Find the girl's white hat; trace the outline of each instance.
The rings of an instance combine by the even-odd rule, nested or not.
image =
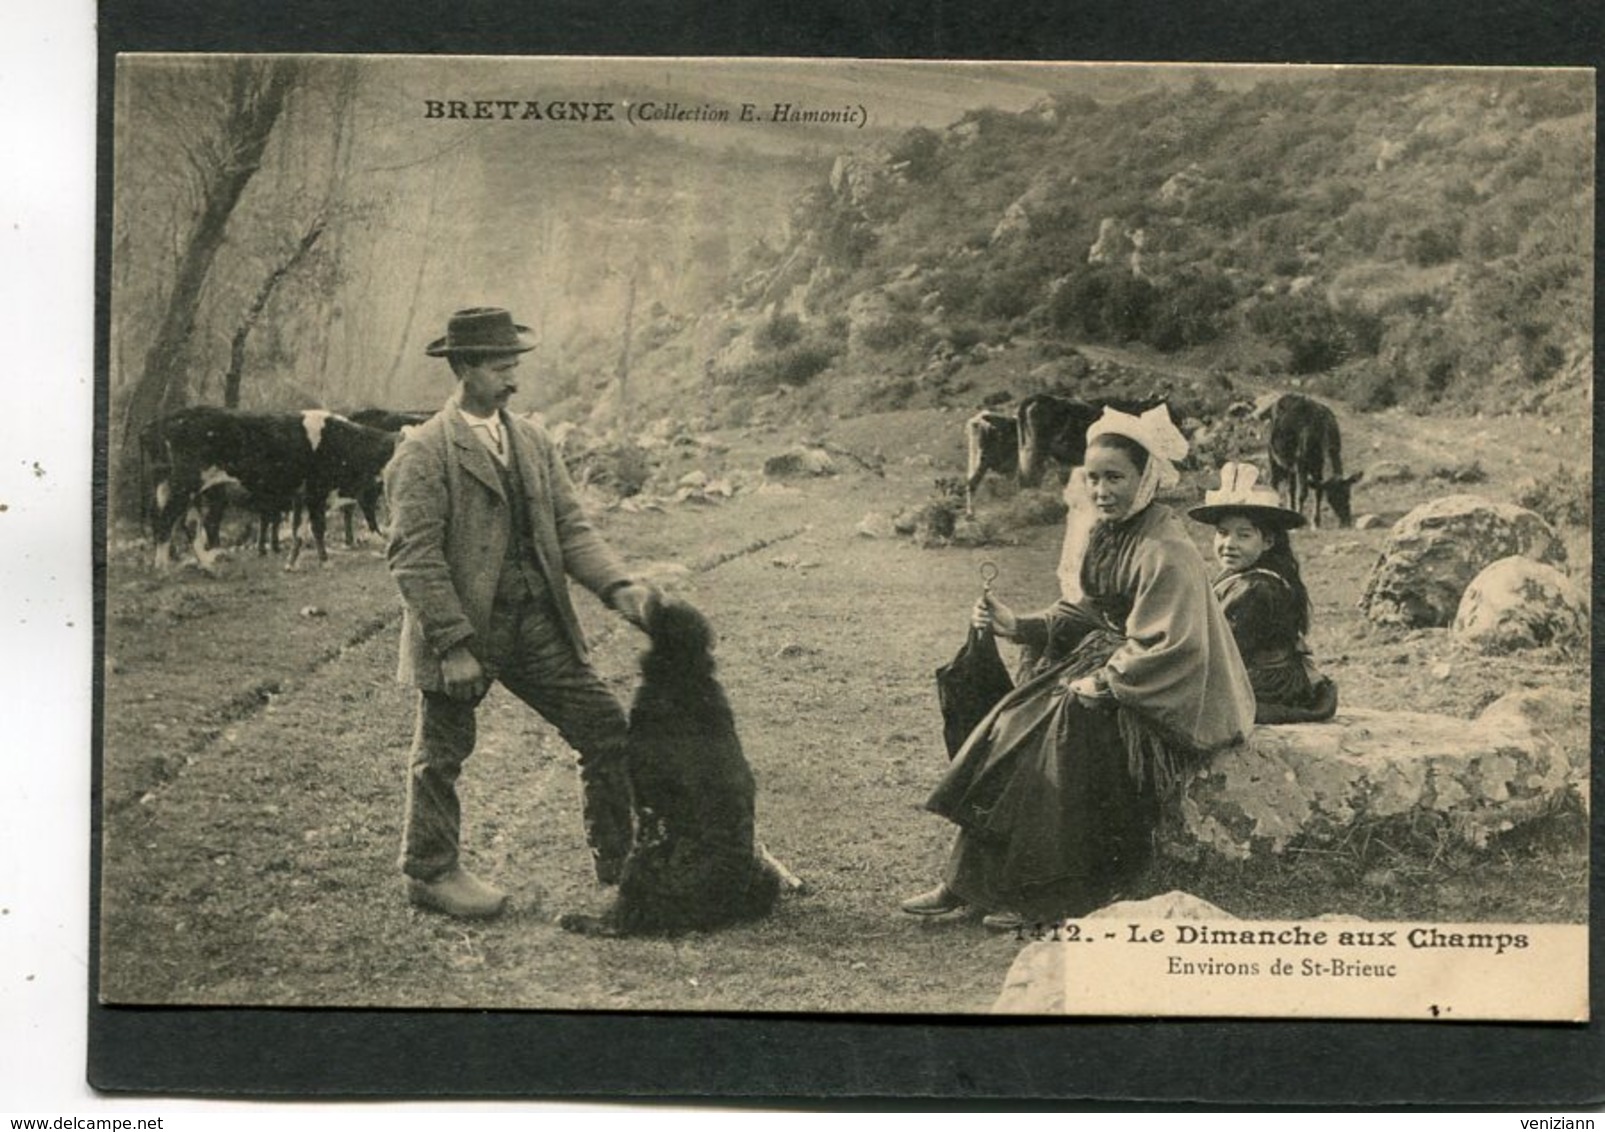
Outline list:
[[[1258,523],[1283,529],[1290,529],[1305,525],[1307,519],[1300,513],[1281,506],[1279,495],[1274,489],[1257,484],[1259,469],[1253,464],[1229,462],[1220,467],[1221,486],[1218,490],[1206,491],[1204,503],[1189,510],[1188,515],[1199,522],[1214,523],[1227,514],[1241,514]]]

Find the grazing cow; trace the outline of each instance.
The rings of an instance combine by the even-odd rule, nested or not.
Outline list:
[[[400,437],[355,424],[326,411],[247,413],[199,405],[172,414],[161,423],[166,478],[155,523],[156,563],[159,569],[172,564],[171,536],[179,516],[223,484],[235,483],[249,495],[251,509],[275,528],[278,515],[306,506],[321,561],[327,560],[323,539],[328,494],[334,490],[355,491],[379,474]],[[214,539],[209,545],[204,521],[194,536],[193,549],[204,570],[214,570],[217,552]],[[301,545],[298,529],[286,569],[296,566]]]
[[[401,434],[404,429],[422,424],[434,415],[435,410],[421,411],[396,411],[379,408],[364,408],[347,413],[345,417],[355,423],[390,433]],[[381,479],[363,488],[355,497],[356,505],[361,511],[371,533],[382,534],[378,519],[378,505],[383,486]],[[349,506],[343,510],[345,542],[348,548],[356,545],[353,513]]]
[[[967,472],[965,484],[965,514],[973,514],[973,495],[988,470],[1004,476],[1017,469],[1019,446],[1019,426],[1015,416],[983,410],[969,419],[965,424],[967,443]]]
[[[1101,415],[1105,407],[1137,415],[1165,403],[1173,423],[1181,427],[1175,409],[1161,398],[1137,400],[1116,398],[1102,398],[1087,402],[1049,394],[1036,394],[1022,400],[1017,410],[1019,457],[1019,476],[1023,485],[1034,486],[1039,480],[1046,461],[1052,458],[1069,469],[1085,463],[1086,431]]]
[[[1272,484],[1286,505],[1302,514],[1307,496],[1314,496],[1314,525],[1320,528],[1322,499],[1330,505],[1341,526],[1348,527],[1352,522],[1350,493],[1352,485],[1361,478],[1361,472],[1345,477],[1342,469],[1340,429],[1331,409],[1301,394],[1283,394],[1270,408],[1269,460]]]
[[[376,534],[379,529],[375,511],[382,472],[402,437],[401,433],[372,428],[334,414],[303,413],[312,447],[302,496],[296,500],[290,566],[294,565],[301,551],[300,518],[303,498],[320,562],[327,562],[325,535],[327,507],[331,497],[356,500],[363,508],[366,521]]]
[[[324,417],[328,414],[246,413],[206,406],[196,406],[177,411],[160,423],[166,479],[156,492],[158,505],[154,528],[157,567],[171,565],[171,536],[177,520],[189,507],[202,504],[201,493],[232,481],[248,493],[258,516],[276,516],[292,509],[305,483],[312,450],[310,417]],[[194,550],[204,569],[215,569],[216,547],[208,544],[205,528],[210,524],[203,521],[194,538]],[[209,511],[222,496],[215,494]]]

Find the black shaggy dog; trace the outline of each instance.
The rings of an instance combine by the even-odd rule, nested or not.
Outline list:
[[[602,917],[568,913],[558,921],[567,930],[606,935],[652,935],[713,928],[767,915],[782,888],[801,889],[801,883],[755,841],[755,780],[741,748],[730,706],[714,674],[714,631],[700,612],[683,601],[667,599],[653,606],[644,624],[652,645],[641,657],[642,681],[630,710],[627,759],[636,815],[636,841],[623,869],[616,901]]]

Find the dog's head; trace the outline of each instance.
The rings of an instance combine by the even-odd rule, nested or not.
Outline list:
[[[651,641],[651,655],[654,660],[692,664],[700,660],[706,662],[716,644],[716,633],[702,613],[685,601],[675,598],[663,598],[649,610],[644,627]]]

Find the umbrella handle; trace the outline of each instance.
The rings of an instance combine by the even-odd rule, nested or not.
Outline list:
[[[991,561],[984,561],[980,566],[979,571],[983,584],[983,595],[990,595],[992,584],[999,572],[995,563]]]

